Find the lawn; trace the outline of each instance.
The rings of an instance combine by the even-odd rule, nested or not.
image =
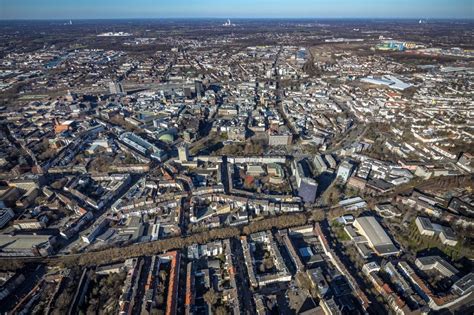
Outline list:
[[[419,232],[414,221],[410,223],[408,230],[404,233],[400,233],[400,235],[397,235],[397,240],[408,249],[416,253],[423,250],[433,248],[437,248],[452,259],[454,261],[455,261],[463,257],[474,258],[474,253],[473,248],[467,244],[463,244],[462,240],[459,241],[456,246],[451,246],[443,245],[437,236],[430,237],[426,236],[422,236]]]
[[[341,242],[347,241],[351,240],[350,236],[348,235],[344,229],[344,225],[334,220],[334,221],[331,222],[331,228],[335,235],[337,239]]]

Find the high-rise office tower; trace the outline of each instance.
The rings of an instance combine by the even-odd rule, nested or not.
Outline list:
[[[204,92],[204,87],[202,81],[198,80],[196,80],[195,83],[195,88],[196,96],[199,97],[203,96]]]
[[[109,90],[110,94],[123,94],[124,92],[123,86],[120,82],[116,82],[112,81],[109,84]]]
[[[189,155],[188,146],[185,144],[181,144],[178,148],[178,153],[179,161],[184,162],[189,160]]]

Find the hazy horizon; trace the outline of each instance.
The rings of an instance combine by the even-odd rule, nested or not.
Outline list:
[[[266,19],[309,19],[313,18],[324,19],[428,19],[464,19],[472,20],[474,16],[474,3],[470,0],[385,0],[381,1],[373,0],[356,1],[346,0],[294,0],[290,2],[282,0],[231,0],[227,1],[211,0],[176,0],[171,2],[162,0],[139,0],[131,2],[124,0],[104,0],[99,3],[92,0],[84,0],[79,2],[70,0],[45,0],[41,1],[27,0],[20,0],[14,1],[0,0],[0,20],[22,20],[103,19],[180,19],[201,18]]]
[[[194,20],[198,21],[206,20],[227,21],[228,18],[232,21],[259,20],[283,20],[304,21],[319,20],[323,21],[325,20],[332,21],[336,20],[345,21],[355,21],[359,20],[372,21],[378,21],[382,20],[391,21],[391,20],[398,21],[417,21],[421,20],[426,21],[474,21],[474,18],[435,18],[415,17],[411,18],[403,17],[320,17],[317,16],[313,17],[114,17],[80,18],[22,18],[0,19],[0,21],[71,21],[109,21],[148,20],[168,20],[172,21],[185,20],[191,21]]]

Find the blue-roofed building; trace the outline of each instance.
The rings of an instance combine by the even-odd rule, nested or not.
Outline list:
[[[303,178],[301,181],[298,191],[298,195],[302,198],[304,202],[308,203],[312,203],[314,202],[316,198],[318,185],[316,181],[310,178]]]
[[[304,248],[299,248],[299,252],[301,256],[305,258],[310,257],[314,255],[310,247],[302,247]]]
[[[297,51],[296,55],[296,59],[300,61],[305,61],[307,58],[307,52],[305,48],[301,48]]]

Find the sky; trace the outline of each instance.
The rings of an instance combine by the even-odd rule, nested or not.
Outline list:
[[[0,0],[0,19],[89,19],[112,18],[417,18],[443,18],[474,19],[474,0]]]

